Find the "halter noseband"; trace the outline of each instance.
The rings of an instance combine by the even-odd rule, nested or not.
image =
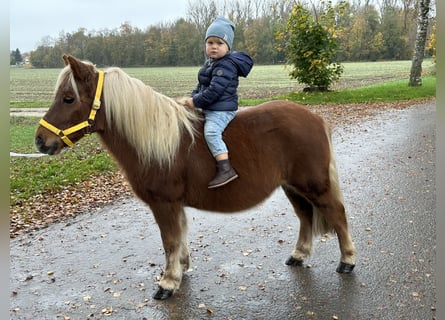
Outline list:
[[[61,139],[67,146],[71,147],[75,144],[68,138],[68,135],[81,130],[87,127],[90,128],[94,123],[95,117],[98,110],[100,109],[101,103],[100,97],[101,97],[102,90],[104,78],[104,71],[98,70],[98,82],[96,90],[95,99],[94,99],[88,119],[78,124],[64,130],[61,130],[56,127],[52,125],[42,118],[39,123],[41,125],[52,132],[60,137]],[[87,135],[88,133],[84,134]]]

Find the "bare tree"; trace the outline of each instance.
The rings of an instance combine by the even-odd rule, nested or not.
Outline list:
[[[199,33],[199,37],[203,38],[207,28],[214,19],[220,14],[216,4],[215,0],[188,0],[187,15],[189,22],[195,25]]]
[[[419,0],[419,10],[417,32],[414,51],[410,73],[409,86],[422,86],[422,80],[421,76],[422,70],[422,63],[424,58],[425,48],[427,37],[427,33],[429,20],[430,0]]]
[[[408,32],[409,20],[414,18],[416,15],[415,8],[416,4],[416,0],[402,0],[401,2],[403,9],[404,20],[403,23],[403,32],[407,33]]]

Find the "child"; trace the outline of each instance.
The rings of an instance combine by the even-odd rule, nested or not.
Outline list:
[[[214,188],[222,186],[237,178],[237,174],[231,165],[227,147],[222,138],[222,133],[230,122],[235,117],[238,106],[237,88],[239,83],[238,76],[246,77],[253,66],[253,61],[246,53],[231,51],[234,35],[235,25],[229,20],[219,17],[208,27],[205,38],[205,51],[207,59],[198,73],[198,85],[192,92],[191,97],[185,100],[185,106],[201,108],[205,117],[204,134],[208,146],[216,162],[216,176],[208,183],[208,188]]]

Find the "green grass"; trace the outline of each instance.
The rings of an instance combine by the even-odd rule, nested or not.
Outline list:
[[[59,155],[55,156],[46,156],[37,158],[15,157],[10,157],[10,205],[17,205],[29,198],[35,195],[47,192],[59,191],[68,186],[73,186],[80,182],[105,173],[117,170],[117,165],[103,148],[98,140],[98,136],[93,135],[85,138],[74,147]],[[20,153],[36,153],[37,151],[33,144],[35,131],[38,125],[39,118],[33,117],[10,117],[10,142],[11,150]]]
[[[353,89],[346,89],[339,91],[330,92],[308,93],[299,92],[280,95],[278,99],[286,99],[305,104],[330,104],[353,103],[369,103],[388,102],[420,99],[432,97],[436,95],[436,76],[424,76],[422,86],[416,87],[408,87],[408,80],[403,80],[391,81]]]

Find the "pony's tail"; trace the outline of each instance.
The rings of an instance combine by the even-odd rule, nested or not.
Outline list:
[[[324,127],[329,145],[330,154],[329,173],[330,191],[333,197],[335,198],[344,206],[343,194],[342,194],[340,186],[335,156],[332,143],[332,135],[331,128],[327,122],[324,122]],[[314,205],[313,207],[313,214],[312,229],[313,235],[320,235],[335,234],[335,231],[332,225],[327,222],[323,214],[322,215]]]
[[[315,206],[313,206],[312,225],[312,233],[314,237],[319,236],[331,235],[335,234],[335,231],[333,227],[329,224],[328,223],[324,217],[318,210]]]
[[[336,197],[341,204],[344,204],[344,200],[340,185],[336,161],[335,153],[333,149],[331,127],[325,122],[324,126],[328,140],[330,152],[329,175],[331,191],[333,195],[334,196]]]

